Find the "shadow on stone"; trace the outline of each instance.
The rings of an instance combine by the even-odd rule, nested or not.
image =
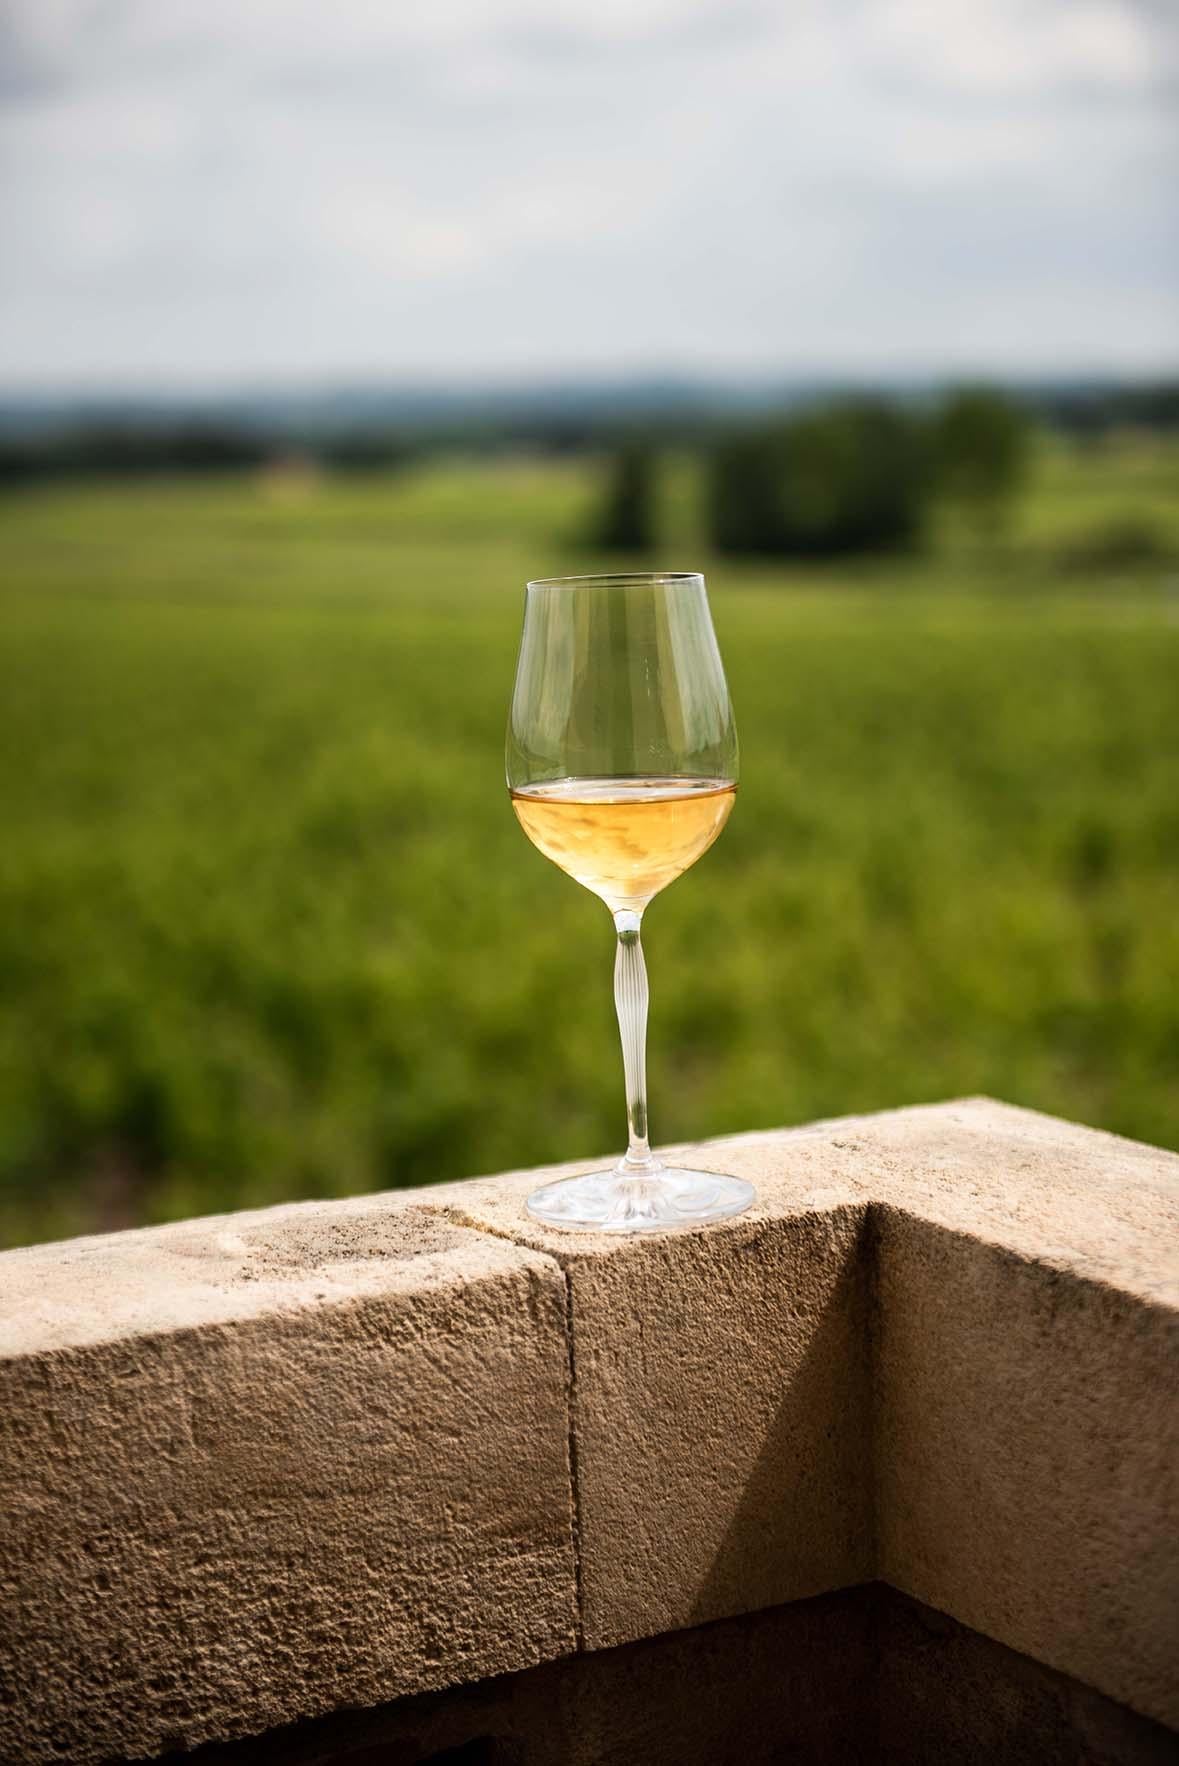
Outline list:
[[[1179,1738],[1078,1682],[1023,1657],[879,1583],[559,1662],[477,1684],[294,1725],[260,1737],[166,1756],[170,1766],[780,1766],[1075,1766],[1176,1766]]]
[[[784,1589],[806,1596],[871,1580],[875,1573],[872,1473],[872,1379],[869,1317],[873,1271],[867,1224],[861,1226],[832,1286],[810,1303],[801,1299],[787,1330],[779,1333],[783,1356],[777,1408],[766,1420],[755,1460],[733,1478],[740,1492],[733,1515],[693,1606],[692,1621],[700,1623],[780,1603]],[[736,1446],[746,1462],[750,1446],[747,1431]]]

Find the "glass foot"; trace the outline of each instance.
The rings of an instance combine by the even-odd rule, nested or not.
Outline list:
[[[658,1168],[648,1173],[616,1168],[547,1184],[530,1194],[526,1206],[532,1216],[554,1227],[622,1233],[653,1232],[714,1221],[736,1215],[748,1208],[756,1196],[753,1186],[741,1178],[692,1170]]]

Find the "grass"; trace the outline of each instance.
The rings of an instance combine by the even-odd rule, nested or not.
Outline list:
[[[604,909],[528,848],[504,801],[502,735],[525,576],[594,566],[571,539],[586,505],[585,468],[514,463],[308,485],[278,480],[77,487],[29,492],[0,504],[0,805],[0,1241],[9,1242],[301,1196],[335,1194],[615,1150],[624,1127],[610,984],[612,932]],[[946,522],[926,557],[843,569],[709,566],[714,612],[741,724],[744,774],[737,812],[719,845],[651,910],[645,932],[652,983],[652,1114],[657,1139],[678,1139],[980,1091],[1179,1147],[1179,594],[1161,565],[1076,580],[1052,559],[1095,521],[1133,516],[1172,536],[1175,454],[1128,445],[1096,458],[1045,450],[1010,543],[990,552]],[[674,522],[691,502],[681,472],[670,500]]]

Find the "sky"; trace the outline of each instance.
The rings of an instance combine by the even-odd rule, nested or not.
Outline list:
[[[483,0],[0,0],[0,383],[11,389],[429,379],[486,381],[672,373],[739,375],[1156,372],[1179,364],[1179,0]]]

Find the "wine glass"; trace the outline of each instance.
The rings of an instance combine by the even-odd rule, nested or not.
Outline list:
[[[628,1152],[613,1169],[544,1185],[527,1199],[531,1215],[560,1227],[635,1233],[711,1221],[740,1213],[754,1200],[753,1186],[736,1177],[662,1166],[649,1144],[645,1063],[648,987],[640,939],[641,916],[653,897],[704,853],[722,831],[735,801],[738,755],[736,730],[702,575],[691,573],[632,573],[537,580],[527,584],[524,624],[506,745],[507,780],[514,810],[523,830],[542,853],[607,904],[616,927],[615,1000],[622,1040],[629,1135]]]

